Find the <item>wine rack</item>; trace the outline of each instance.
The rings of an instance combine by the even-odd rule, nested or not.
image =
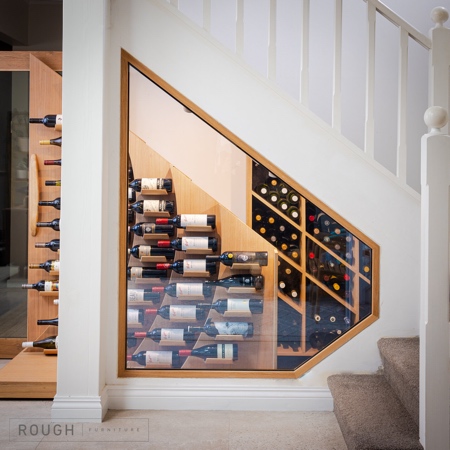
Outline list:
[[[163,287],[171,283],[205,282],[248,273],[254,276],[264,276],[264,289],[249,287],[213,287],[210,295],[199,295],[174,297],[164,292],[154,301],[122,301],[120,332],[120,373],[124,376],[161,376],[160,371],[164,369],[165,377],[176,371],[178,377],[186,373],[202,376],[206,373],[226,372],[231,374],[251,370],[270,371],[276,369],[276,272],[278,251],[234,215],[197,186],[186,176],[163,158],[133,133],[129,133],[128,155],[135,179],[146,177],[169,178],[173,182],[172,193],[160,192],[157,198],[172,200],[175,206],[174,214],[206,214],[216,216],[216,228],[210,226],[177,228],[173,237],[163,234],[145,234],[141,236],[124,236],[123,241],[125,249],[138,245],[155,245],[158,239],[170,239],[199,236],[217,238],[218,246],[216,253],[210,250],[176,251],[173,260],[219,255],[224,251],[242,251],[267,252],[267,265],[249,264],[236,264],[230,267],[217,261],[217,274],[199,273],[189,276],[171,271],[166,279],[154,278],[127,280],[122,287],[124,299],[128,289],[154,289],[158,286]],[[210,304],[224,298],[242,298],[263,300],[263,314],[227,311],[223,315],[208,307],[204,316],[201,320],[189,319],[168,320],[156,314],[144,315],[143,323],[137,321],[127,324],[128,309],[157,309],[167,305],[183,305]],[[253,324],[253,337],[238,335],[218,335],[212,338],[204,332],[199,333],[193,342],[163,340],[156,342],[149,338],[130,338],[134,333],[142,331],[148,332],[158,328],[186,329],[190,326],[203,326],[208,319],[214,322],[249,322]],[[209,344],[237,344],[239,357],[234,361],[230,358],[202,358],[191,356],[182,359],[180,370],[173,370],[169,364],[157,364],[146,367],[134,361],[127,361],[127,355],[135,355],[143,351],[169,351],[192,350]],[[146,261],[125,254],[121,272],[122,278],[127,266],[150,267],[163,258],[155,256]],[[150,222],[155,219],[138,213],[133,219],[133,223]],[[150,197],[141,193],[136,193],[136,201]]]
[[[262,164],[252,161],[249,165],[251,192],[252,215],[250,224],[256,232],[279,250],[278,284],[278,366],[287,369],[295,369],[306,363],[333,342],[344,336],[375,312],[372,306],[376,295],[372,282],[373,262],[378,256],[378,250],[375,244],[368,245],[358,231],[338,218],[336,214],[316,200],[312,200],[297,185],[295,188]]]

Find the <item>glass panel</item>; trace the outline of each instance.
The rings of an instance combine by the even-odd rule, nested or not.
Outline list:
[[[0,126],[3,131],[1,135],[0,162],[0,338],[27,337],[27,292],[20,288],[22,284],[27,282],[27,269],[28,259],[27,255],[28,237],[28,162],[29,76],[28,72],[0,72],[1,86],[1,105],[0,109],[1,121]]]

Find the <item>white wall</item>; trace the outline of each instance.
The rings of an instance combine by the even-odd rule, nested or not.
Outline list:
[[[60,239],[77,239],[69,248],[75,255],[70,263],[62,252],[61,263],[65,269],[81,261],[82,248],[91,245],[95,250],[94,262],[85,273],[84,286],[80,287],[81,268],[65,273],[61,289],[61,318],[67,321],[61,328],[61,354],[58,372],[58,394],[54,406],[54,417],[72,419],[92,402],[105,410],[104,398],[108,398],[109,408],[312,410],[333,408],[326,382],[328,374],[346,371],[375,372],[381,362],[376,344],[379,337],[417,335],[419,311],[419,202],[417,196],[398,187],[389,176],[367,164],[361,156],[307,112],[287,101],[268,86],[263,79],[240,65],[225,51],[220,50],[202,33],[192,28],[178,13],[174,13],[158,0],[112,0],[106,17],[105,42],[93,31],[99,43],[80,48],[75,26],[66,27],[64,44],[65,66],[75,70],[65,88],[76,90],[65,94],[64,113],[76,120],[74,114],[84,110],[88,119],[100,113],[101,131],[83,118],[88,135],[95,140],[73,149],[74,154],[67,158],[90,185],[90,195],[79,195],[80,176],[64,176],[64,196],[70,196],[69,206],[63,213],[74,220],[65,220]],[[122,47],[223,125],[234,133],[380,245],[381,251],[380,319],[298,380],[254,379],[134,379],[117,377],[118,329],[118,235],[120,108],[120,53]],[[90,26],[102,19],[99,6],[102,2],[66,0],[65,7],[70,4],[65,20],[87,21]],[[80,322],[67,319],[71,312],[76,317],[92,308],[93,312],[83,330],[83,340],[71,342],[70,338],[80,333]],[[93,222],[93,226],[80,228],[80,217]],[[83,158],[94,165],[83,172],[82,165]],[[96,92],[99,79],[103,79],[103,93]],[[105,55],[105,65],[100,61],[102,44]],[[85,368],[80,379],[80,367]],[[88,43],[89,34],[82,43]]]

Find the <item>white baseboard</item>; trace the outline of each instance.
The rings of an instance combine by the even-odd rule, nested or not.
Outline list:
[[[84,397],[56,395],[53,401],[51,413],[52,421],[65,422],[88,422],[101,423],[108,410],[108,403],[107,392],[105,389],[100,396]]]

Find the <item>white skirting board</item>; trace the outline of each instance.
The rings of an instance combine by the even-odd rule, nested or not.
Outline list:
[[[250,388],[245,385],[241,388],[219,387],[184,387],[176,388],[172,386],[165,388],[157,385],[153,388],[133,386],[110,385],[105,388],[101,396],[85,397],[77,397],[73,396],[65,397],[59,395],[55,396],[52,408],[52,420],[57,421],[75,422],[80,421],[101,422],[108,409],[121,410],[141,409],[146,410],[206,410],[251,411],[333,411],[333,399],[328,388],[268,388],[260,387]]]

